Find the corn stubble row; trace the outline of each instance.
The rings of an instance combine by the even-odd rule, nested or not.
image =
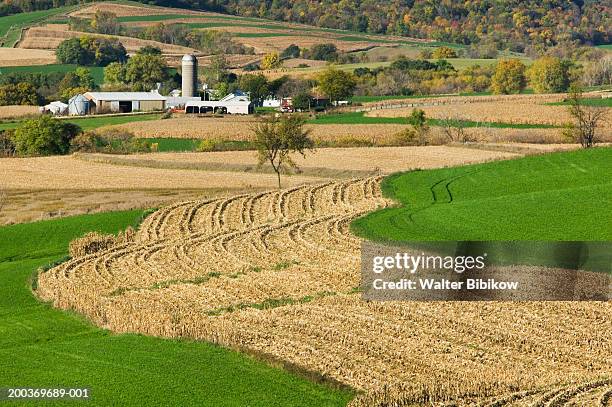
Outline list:
[[[434,404],[529,405],[556,406],[578,401],[578,405],[606,405],[610,399],[612,355],[612,310],[607,303],[467,303],[435,302],[429,303],[365,302],[352,290],[359,285],[359,240],[348,232],[351,219],[390,203],[381,196],[378,178],[367,178],[209,200],[182,202],[160,209],[146,219],[134,237],[118,239],[115,246],[78,257],[39,276],[38,295],[60,308],[78,310],[99,325],[116,331],[201,339],[281,360],[364,392],[352,402],[353,406]]]

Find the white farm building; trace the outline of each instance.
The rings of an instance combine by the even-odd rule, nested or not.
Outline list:
[[[68,114],[73,115],[80,115],[114,113],[121,113],[163,111],[167,109],[180,109],[184,107],[186,113],[199,114],[207,113],[238,114],[248,115],[254,112],[254,107],[248,95],[240,91],[229,94],[219,100],[212,101],[204,100],[197,90],[197,58],[192,55],[184,55],[182,62],[182,91],[175,90],[168,96],[161,95],[157,89],[149,92],[100,92],[94,91],[76,95],[71,98],[68,105]],[[55,106],[49,106],[49,110],[59,108]],[[204,98],[207,98],[206,88]]]
[[[53,115],[62,115],[67,113],[69,105],[64,103],[60,101],[53,101],[42,108],[42,112],[47,112]]]
[[[192,114],[215,113],[242,114],[246,115],[253,113],[254,109],[249,97],[241,91],[236,91],[236,92],[229,94],[220,100],[216,101],[190,101],[185,104],[185,113]]]
[[[166,97],[162,96],[155,90],[150,92],[87,92],[82,95],[89,101],[89,112],[98,114],[105,113],[128,113],[136,111],[160,111],[165,110]]]

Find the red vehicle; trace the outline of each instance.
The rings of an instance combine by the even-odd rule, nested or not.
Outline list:
[[[281,104],[280,108],[281,112],[286,113],[293,113],[294,111],[292,100],[292,98],[282,98],[281,100]]]

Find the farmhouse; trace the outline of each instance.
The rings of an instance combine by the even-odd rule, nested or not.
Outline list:
[[[235,92],[227,95],[219,101],[197,101],[187,102],[185,105],[185,113],[196,113],[198,114],[211,112],[216,113],[243,114],[251,114],[254,110],[253,106],[248,96],[244,93],[240,91]]]
[[[89,101],[89,112],[98,114],[105,113],[129,113],[135,111],[161,111],[165,109],[166,105],[166,98],[155,91],[150,92],[87,92],[82,95]]]

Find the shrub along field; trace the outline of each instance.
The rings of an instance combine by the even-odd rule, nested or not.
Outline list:
[[[612,205],[612,148],[593,149],[533,156],[513,160],[451,168],[401,173],[387,178],[382,185],[384,195],[400,202],[401,206],[389,208],[369,214],[353,223],[353,230],[363,237],[382,241],[424,240],[612,240],[612,213],[609,209]]]
[[[130,334],[116,335],[93,326],[82,317],[72,313],[59,311],[35,299],[29,289],[33,273],[37,268],[66,257],[70,240],[94,230],[106,233],[114,233],[136,223],[142,215],[142,211],[127,211],[75,217],[0,228],[0,313],[4,316],[0,322],[0,381],[6,387],[87,387],[91,389],[90,406],[116,405],[135,406],[164,404],[169,405],[336,406],[345,405],[352,396],[351,392],[330,389],[268,366],[243,355],[207,343],[178,340],[167,340]],[[47,405],[57,405],[56,400]]]

